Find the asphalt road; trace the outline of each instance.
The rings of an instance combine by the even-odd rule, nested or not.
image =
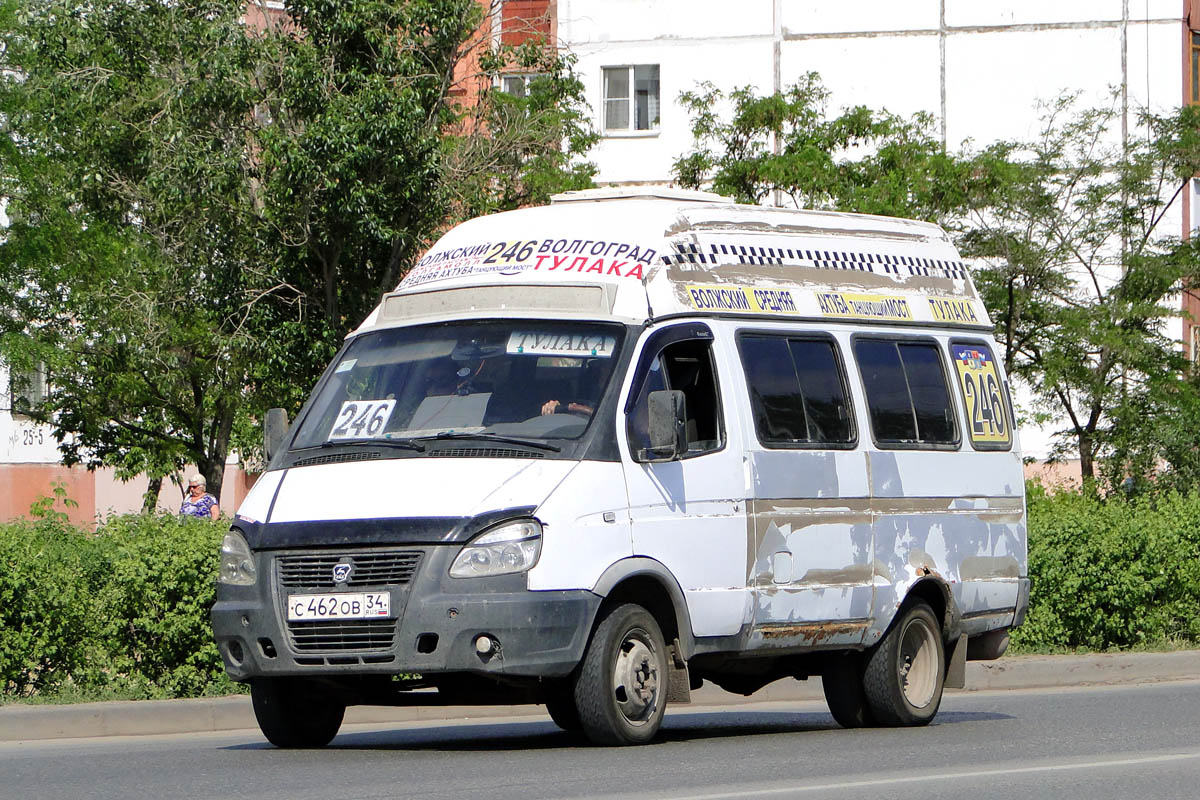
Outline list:
[[[967,796],[974,798],[1200,798],[1200,680],[1112,687],[959,693],[947,695],[934,725],[918,730],[840,730],[820,702],[787,702],[669,711],[660,742],[640,748],[604,749],[591,747],[535,717],[405,723],[384,728],[368,725],[346,726],[327,750],[282,751],[271,748],[256,731],[0,743],[0,798],[322,798],[519,798],[646,797],[684,799],[817,797],[860,798]]]

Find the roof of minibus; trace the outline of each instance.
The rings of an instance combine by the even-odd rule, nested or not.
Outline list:
[[[712,194],[667,190],[601,189],[555,196],[553,204],[475,218],[445,233],[358,330],[405,323],[446,315],[514,316],[533,311],[551,317],[555,312],[638,321],[679,314],[722,314],[941,324],[975,328],[991,328],[964,263],[942,229],[925,222],[846,213],[791,210],[734,204]]]

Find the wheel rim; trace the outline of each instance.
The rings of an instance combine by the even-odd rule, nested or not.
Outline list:
[[[939,671],[937,660],[938,656],[935,634],[926,621],[920,618],[914,618],[905,628],[898,656],[898,672],[903,694],[908,703],[915,708],[924,708],[931,703],[936,693]]]
[[[654,715],[659,703],[660,678],[657,651],[647,633],[639,628],[631,630],[624,636],[616,656],[613,675],[613,692],[617,707],[625,720],[634,725],[646,724]]]

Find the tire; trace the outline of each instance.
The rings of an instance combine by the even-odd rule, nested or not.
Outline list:
[[[652,615],[642,607],[634,604],[626,604],[611,609],[602,619],[594,632],[575,681],[574,698],[582,730],[593,743],[604,745],[622,745],[641,744],[652,740],[658,731],[665,711],[668,682],[668,667],[666,646],[659,626]]]
[[[827,704],[836,722],[843,728],[854,728],[871,727],[877,724],[874,716],[868,704],[863,686],[863,660],[860,654],[854,653],[838,659],[834,667],[822,675],[822,685]]]
[[[894,727],[927,725],[934,717],[940,704],[945,676],[944,646],[941,637],[941,627],[928,604],[919,601],[904,608],[883,639],[868,656],[863,676],[863,687],[869,709],[879,724]]]
[[[553,722],[564,731],[576,734],[582,730],[582,726],[572,690],[570,684],[554,684],[546,689],[543,698],[546,709]]]
[[[251,685],[252,704],[260,729],[269,742],[280,748],[316,748],[325,746],[335,737],[343,720],[346,705],[331,700],[300,680],[279,678],[258,678]]]

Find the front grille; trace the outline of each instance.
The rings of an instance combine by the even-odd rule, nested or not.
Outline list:
[[[292,647],[299,652],[383,650],[392,648],[395,635],[396,619],[372,619],[368,620],[331,620],[289,621],[287,625]]]
[[[543,453],[534,451],[498,448],[446,448],[434,451],[430,454],[435,456],[456,457],[508,458],[523,458],[540,459],[545,457]]]
[[[277,559],[279,585],[285,588],[327,589],[338,586],[333,577],[333,568],[340,563],[352,563],[352,569],[346,587],[380,587],[406,585],[411,581],[418,567],[422,555],[421,551],[371,551],[336,555],[317,554],[284,556]]]
[[[298,460],[293,463],[291,467],[300,467],[323,464],[352,462],[356,461],[380,459],[381,455],[380,451],[354,451],[343,453],[311,457]]]

